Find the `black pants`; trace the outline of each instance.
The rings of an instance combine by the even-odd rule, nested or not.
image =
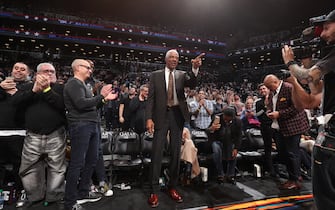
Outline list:
[[[159,129],[155,129],[152,150],[152,163],[150,172],[151,180],[151,189],[152,193],[157,193],[159,190],[159,178],[161,170],[164,147],[166,145],[168,130],[169,132],[170,140],[169,147],[171,158],[169,169],[169,173],[170,179],[168,188],[175,188],[178,182],[179,175],[180,161],[180,156],[181,142],[183,126],[183,116],[179,108],[175,109],[171,109],[167,112],[164,120],[165,122],[163,127]]]
[[[19,176],[19,170],[21,161],[21,157],[24,139],[24,136],[7,136],[3,137],[0,137],[0,174],[0,185],[3,186],[5,179],[4,181],[5,175],[5,165],[8,164],[12,164],[13,166],[13,170],[14,180],[10,180],[15,182],[16,188],[16,189],[19,193],[23,188],[22,184],[21,179]]]
[[[273,130],[271,127],[271,125],[261,125],[261,133],[263,138],[265,155],[264,156],[264,169],[270,173],[274,173],[274,169],[273,166],[271,153],[272,151],[272,144]]]
[[[323,148],[316,144],[313,150],[312,179],[314,199],[318,210],[331,210],[335,209],[335,153],[334,146],[331,150]],[[326,136],[325,146],[331,146],[329,145],[335,146],[335,137]]]
[[[278,131],[274,131],[274,138],[276,142],[278,153],[279,156],[281,161],[286,165],[289,176],[289,180],[292,181],[298,181],[300,174],[300,168],[301,164],[300,157],[300,145],[299,147],[300,139],[301,135],[299,134],[292,136],[284,136]]]

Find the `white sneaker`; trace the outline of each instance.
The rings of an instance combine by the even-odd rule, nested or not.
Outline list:
[[[100,193],[107,197],[113,196],[113,190],[109,188],[108,184],[106,182],[104,185],[99,187],[99,193]]]
[[[92,192],[88,192],[90,193],[86,196],[82,198],[77,200],[77,204],[83,204],[89,202],[95,202],[100,200],[101,199],[101,195],[98,193]]]
[[[73,205],[71,209],[72,210],[84,210],[86,209],[79,204],[77,203]]]

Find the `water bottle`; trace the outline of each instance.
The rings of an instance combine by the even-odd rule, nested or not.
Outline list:
[[[318,145],[323,145],[323,143],[325,140],[325,130],[323,125],[322,124],[319,128],[318,132],[318,136],[316,137],[315,144]]]
[[[3,191],[4,190],[0,189],[0,209],[3,209],[4,207],[4,200]]]

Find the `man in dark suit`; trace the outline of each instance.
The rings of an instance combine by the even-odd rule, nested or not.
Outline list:
[[[176,69],[179,59],[179,53],[175,50],[169,50],[166,54],[165,60],[166,64],[165,69],[159,70],[152,73],[150,79],[149,94],[146,109],[146,126],[149,132],[154,134],[154,138],[152,152],[152,163],[150,171],[151,193],[148,202],[153,207],[157,207],[159,203],[157,193],[159,190],[159,178],[161,170],[161,165],[163,154],[163,149],[166,142],[168,133],[170,138],[170,148],[171,160],[169,170],[169,175],[170,179],[168,185],[168,192],[172,199],[178,202],[184,201],[175,188],[177,184],[179,172],[180,160],[180,153],[182,133],[183,127],[185,122],[189,122],[189,113],[184,92],[184,87],[194,88],[197,83],[197,76],[199,68],[201,65],[201,58],[206,54],[202,53],[192,61],[192,73],[187,73]]]
[[[289,176],[288,181],[282,184],[281,189],[301,189],[301,183],[299,182],[300,172],[300,153],[299,146],[301,134],[306,132],[309,128],[308,120],[304,111],[296,109],[292,100],[292,88],[291,84],[284,82],[274,75],[267,75],[264,80],[264,84],[272,91],[269,98],[269,110],[268,117],[273,120],[271,127],[274,129],[274,137],[280,158],[285,162]]]
[[[276,177],[276,174],[273,166],[271,153],[272,149],[272,145],[273,131],[271,127],[272,121],[267,115],[267,114],[269,99],[270,90],[262,83],[257,87],[261,96],[258,100],[255,101],[255,105],[256,115],[258,119],[261,123],[260,128],[264,143],[264,149],[265,153],[264,158],[264,163],[265,169],[271,177]]]

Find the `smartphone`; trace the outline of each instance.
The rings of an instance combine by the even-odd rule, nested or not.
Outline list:
[[[216,115],[215,114],[215,118],[213,122],[215,124],[220,124],[220,116]]]
[[[4,79],[9,80],[10,80],[14,81],[14,77],[10,76],[9,76]]]

